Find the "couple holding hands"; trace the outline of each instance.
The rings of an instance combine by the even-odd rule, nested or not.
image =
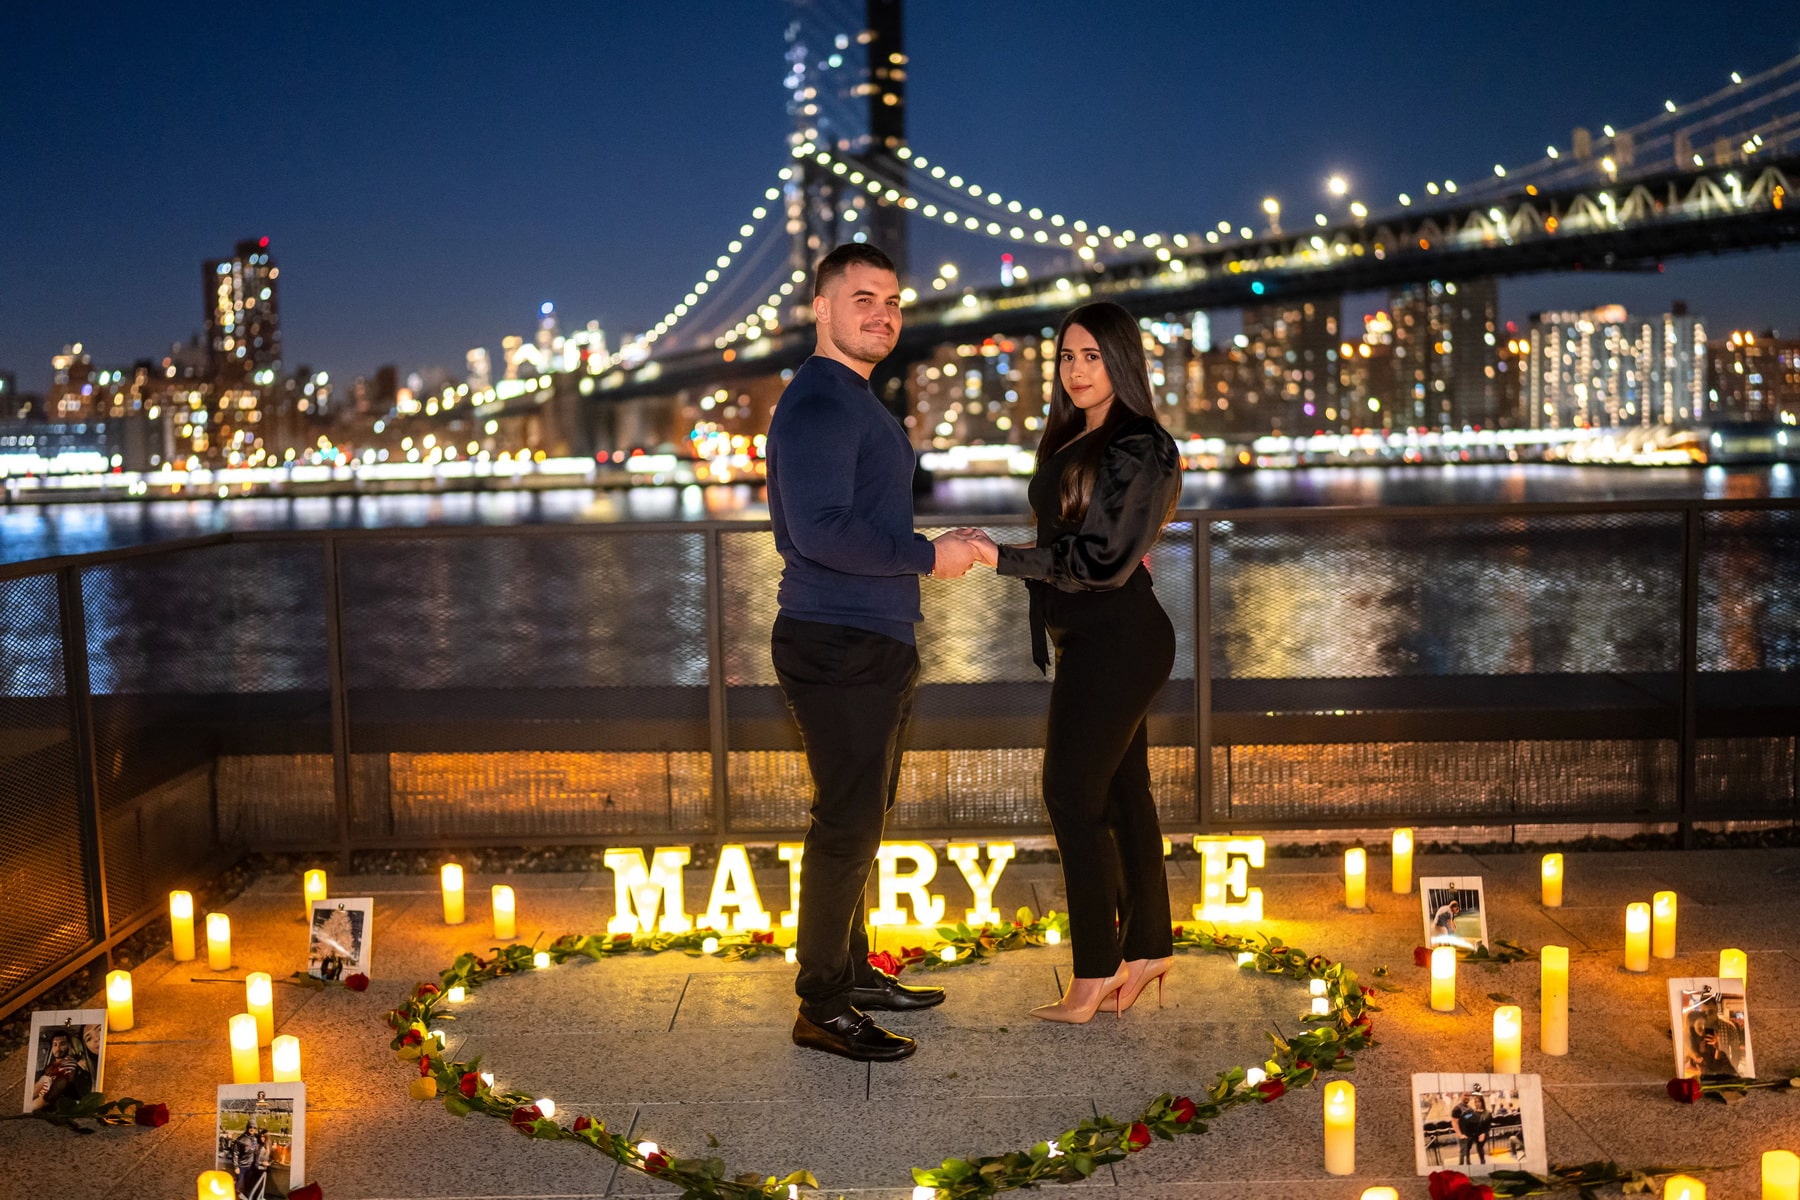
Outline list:
[[[1081,1024],[1103,1007],[1122,1013],[1153,980],[1160,989],[1171,962],[1171,915],[1157,813],[1150,789],[1146,714],[1174,665],[1174,629],[1154,595],[1145,559],[1175,509],[1181,486],[1179,452],[1155,416],[1139,326],[1125,310],[1111,303],[1084,304],[1065,317],[1055,339],[1056,373],[1029,494],[1038,536],[1028,545],[997,544],[980,530],[959,529],[929,541],[912,529],[913,450],[904,429],[870,391],[868,376],[896,346],[902,322],[899,279],[891,261],[872,245],[851,242],[830,252],[813,271],[817,351],[795,373],[775,410],[767,440],[768,502],[778,551],[783,559],[771,659],[800,732],[815,789],[805,845],[797,937],[797,1044],[854,1059],[886,1061],[911,1055],[915,1041],[880,1027],[866,1012],[923,1009],[943,1002],[943,989],[905,985],[869,965],[864,894],[897,788],[919,665],[914,639],[921,575],[956,579],[978,563],[1026,582],[1034,658],[1041,671],[1055,658],[1042,785],[1064,872],[1074,973],[1062,999],[1031,1011],[1043,1019]]]

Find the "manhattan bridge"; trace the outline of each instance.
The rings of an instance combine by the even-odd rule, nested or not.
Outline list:
[[[1363,202],[1334,180],[1335,210],[1292,218],[1270,199],[1255,226],[1176,212],[1174,230],[1138,231],[1090,214],[1065,213],[1010,193],[960,168],[955,147],[914,146],[906,132],[907,66],[901,0],[793,0],[786,32],[787,144],[760,190],[747,180],[744,220],[658,321],[605,356],[522,385],[515,380],[475,394],[473,410],[444,410],[438,419],[502,422],[534,443],[561,442],[581,453],[629,442],[669,442],[681,435],[679,413],[709,413],[739,390],[778,394],[782,372],[801,363],[814,345],[807,275],[815,259],[843,240],[871,240],[901,264],[907,309],[900,345],[872,380],[879,396],[900,412],[906,377],[948,346],[1035,339],[1077,302],[1112,299],[1144,319],[1332,300],[1345,294],[1548,272],[1657,270],[1666,259],[1774,248],[1800,241],[1800,221],[1790,180],[1800,166],[1800,55],[1753,74],[1734,73],[1710,94],[1664,105],[1630,126],[1579,129],[1533,162],[1484,165],[1478,178],[1432,180],[1385,203]],[[909,232],[929,223],[1009,252],[1000,283],[972,287],[947,267],[931,279],[908,259]]]

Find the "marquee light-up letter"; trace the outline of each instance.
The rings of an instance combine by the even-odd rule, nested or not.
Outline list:
[[[966,911],[966,921],[971,925],[998,924],[1001,919],[991,900],[1008,862],[1015,857],[1016,847],[1012,842],[992,842],[987,844],[988,869],[985,874],[979,869],[980,846],[972,843],[952,843],[947,846],[946,856],[958,866],[972,893],[973,906]]]
[[[804,846],[799,843],[781,843],[777,848],[778,859],[789,864],[789,908],[781,913],[780,920],[783,929],[797,928],[797,920],[800,904],[802,863]]]
[[[741,844],[727,844],[722,847],[703,924],[719,932],[765,930],[770,929],[770,915],[761,904],[745,846]],[[737,909],[735,915],[726,913],[726,909]]]
[[[693,928],[685,908],[683,867],[690,862],[691,854],[689,847],[657,847],[648,866],[641,849],[606,849],[603,858],[604,866],[615,873],[615,915],[608,923],[608,933],[647,934],[657,927],[664,933],[685,933]]]
[[[878,926],[907,925],[907,912],[899,904],[903,894],[910,902],[918,925],[933,926],[941,922],[945,909],[945,897],[928,893],[927,887],[937,873],[938,861],[933,847],[921,842],[883,842],[877,856],[879,906],[869,914],[870,922]],[[902,875],[897,868],[901,858],[909,859],[916,866],[914,871]]]
[[[1248,868],[1262,868],[1265,863],[1265,843],[1263,838],[1216,837],[1196,835],[1193,844],[1201,859],[1201,902],[1192,909],[1197,920],[1258,922],[1263,916],[1263,889],[1248,886]]]

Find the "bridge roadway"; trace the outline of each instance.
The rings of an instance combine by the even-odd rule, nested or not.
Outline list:
[[[1755,162],[1649,175],[1609,184],[1522,191],[1429,208],[1408,208],[1359,222],[1173,251],[1169,262],[1150,255],[1099,266],[1079,282],[1051,278],[1024,288],[993,287],[913,304],[891,363],[910,361],[959,336],[1025,335],[1053,324],[1074,304],[1091,299],[1110,299],[1141,315],[1247,306],[1429,282],[1580,270],[1651,270],[1668,258],[1775,248],[1800,242],[1800,208],[1789,180],[1800,171],[1800,154]],[[815,342],[810,325],[795,325],[778,334],[732,348],[677,352],[601,376],[587,397],[593,402],[611,402],[768,375],[803,361]],[[524,397],[479,411],[485,416],[530,411],[543,401]]]

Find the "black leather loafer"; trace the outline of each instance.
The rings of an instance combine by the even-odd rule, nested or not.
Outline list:
[[[801,1011],[797,1016],[792,1035],[794,1044],[859,1061],[894,1061],[911,1055],[917,1049],[914,1039],[895,1034],[877,1025],[871,1017],[852,1008],[837,1018],[816,1022]]]
[[[847,998],[852,1005],[861,1010],[911,1011],[933,1007],[945,1001],[945,989],[937,987],[920,987],[901,984],[894,977],[883,975],[881,981],[871,986],[856,986],[849,991]]]

